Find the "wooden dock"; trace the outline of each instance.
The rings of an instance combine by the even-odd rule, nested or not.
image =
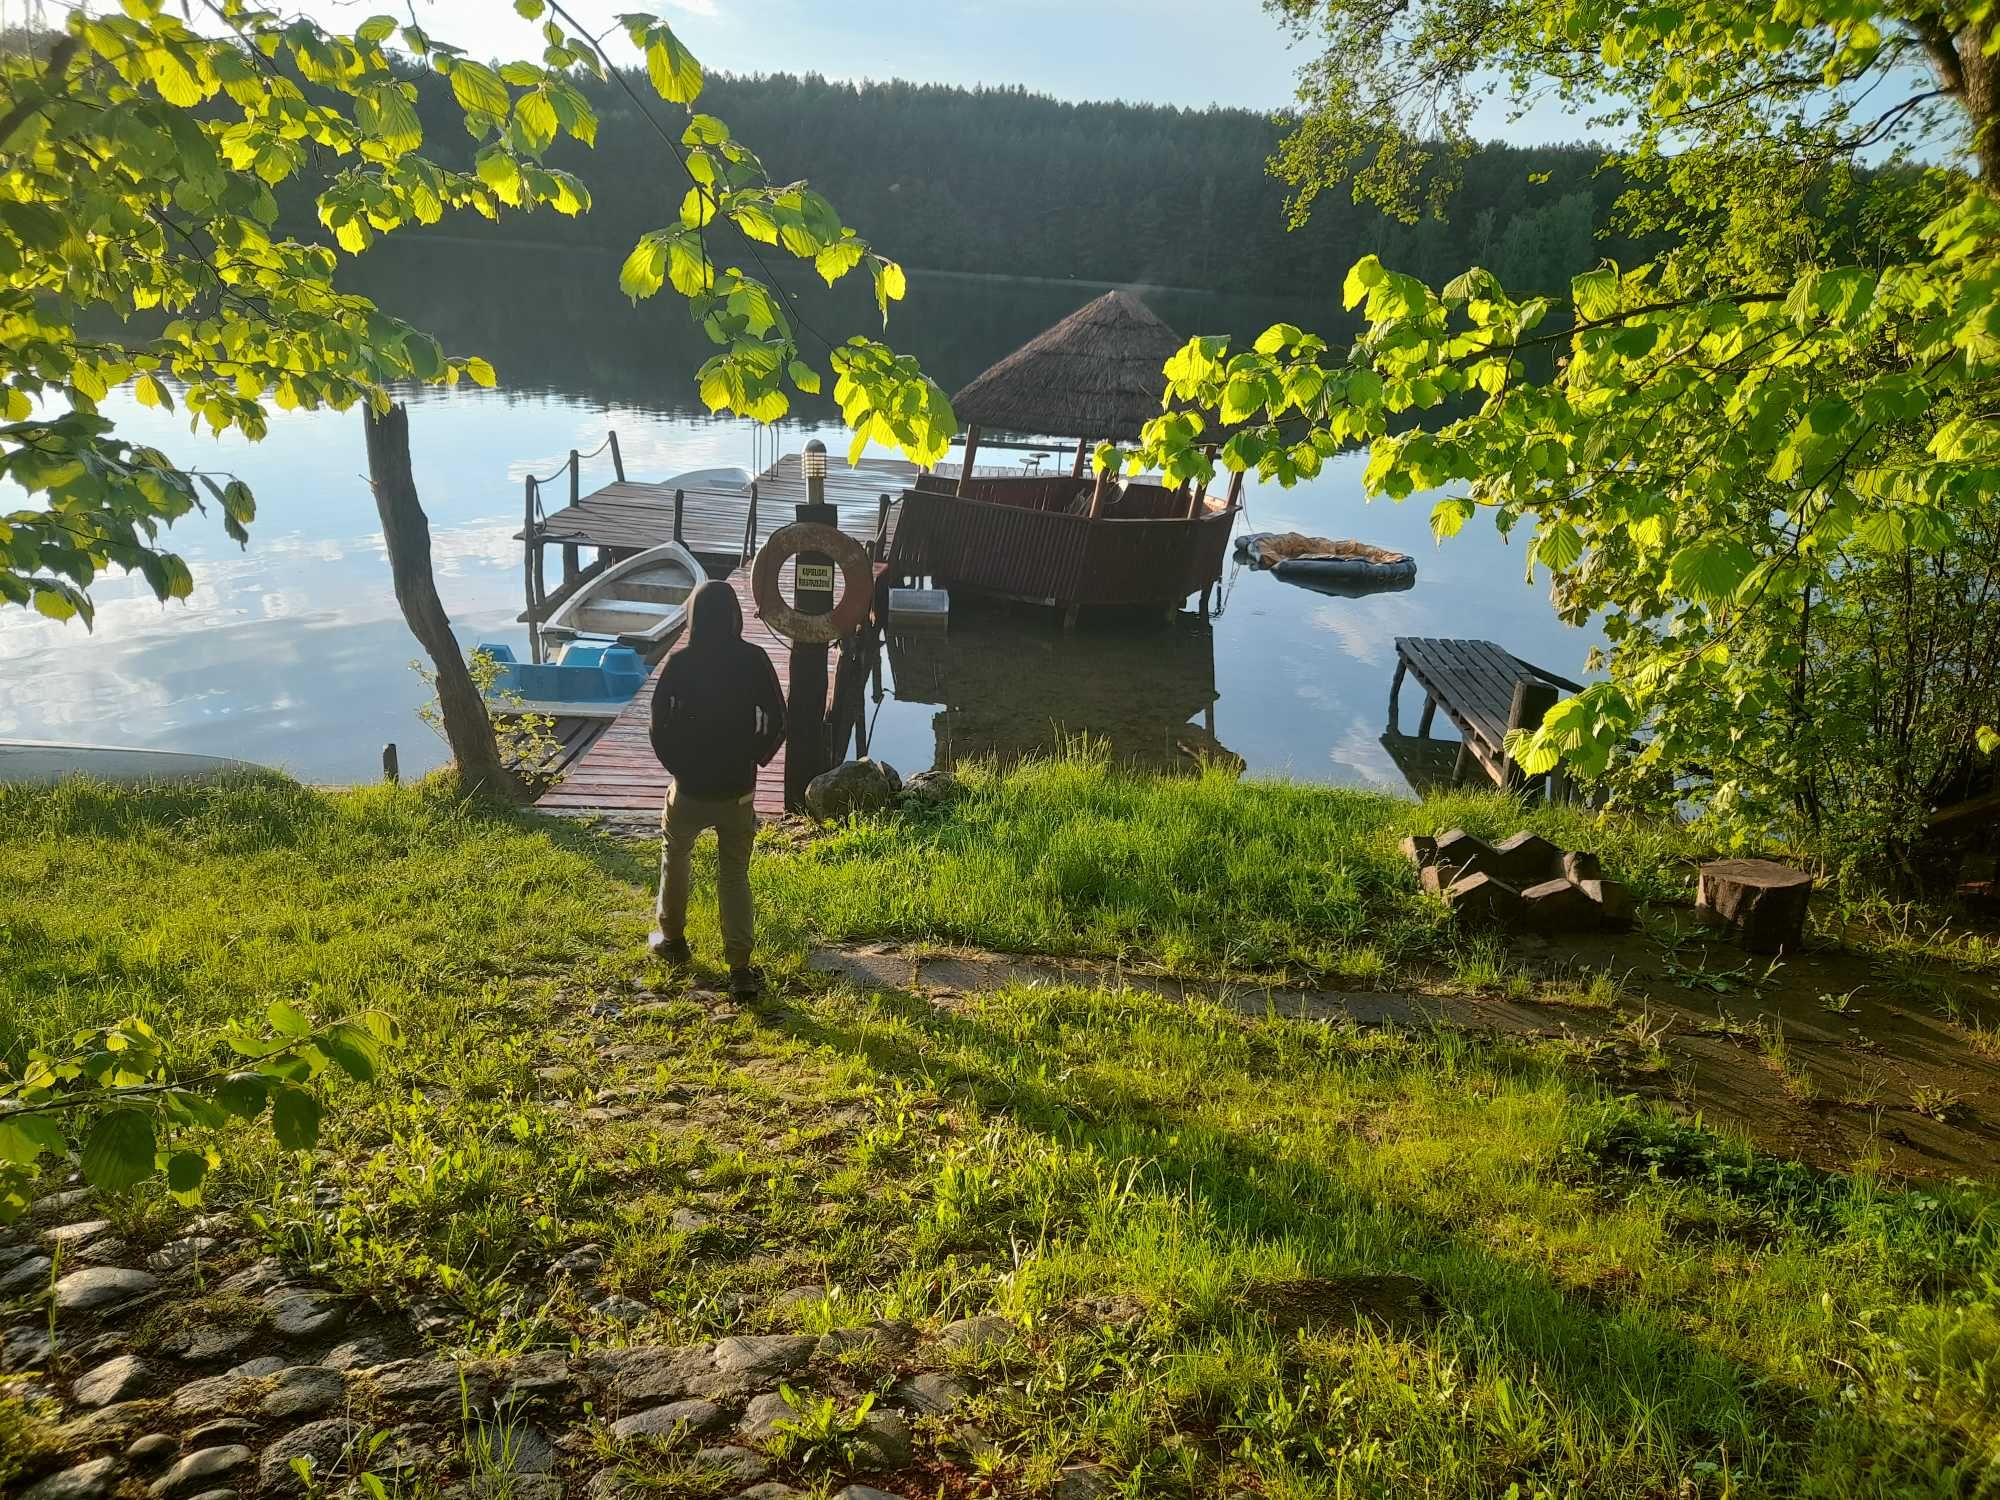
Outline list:
[[[1437,709],[1442,708],[1463,739],[1451,780],[1462,783],[1475,763],[1499,786],[1519,785],[1522,778],[1506,756],[1505,737],[1511,728],[1535,728],[1561,691],[1580,692],[1582,685],[1521,660],[1491,641],[1472,639],[1398,637],[1394,642],[1398,660],[1391,684],[1387,744],[1391,738],[1428,739]],[[1401,736],[1398,698],[1406,673],[1414,676],[1427,695],[1416,737]],[[1410,746],[1399,746],[1407,756],[1417,752]]]
[[[535,804],[540,811],[578,817],[599,817],[618,824],[657,823],[671,779],[655,757],[649,735],[653,694],[664,663],[664,657],[639,691],[561,780]],[[756,616],[747,570],[739,569],[728,578],[744,611],[744,636],[769,655],[782,683],[786,681],[789,646]],[[784,782],[785,757],[783,750],[758,774],[754,804],[761,815],[777,816],[785,811]]]

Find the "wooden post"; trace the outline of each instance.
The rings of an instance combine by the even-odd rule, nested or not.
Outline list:
[[[672,535],[675,543],[684,545],[684,490],[677,487],[674,498],[673,530]]]
[[[973,473],[981,427],[976,422],[968,426],[963,464],[957,492],[961,497],[970,493],[969,488]]]
[[[393,741],[384,745],[382,752],[382,767],[384,780],[392,785],[400,781],[398,747]]]
[[[892,505],[891,497],[885,492],[878,496],[878,521],[872,551],[872,560],[877,563],[885,562],[889,549],[889,516]]]
[[[1209,583],[1203,587],[1200,597],[1200,615],[1205,620],[1209,618],[1211,613],[1211,597],[1214,585]]]
[[[1244,471],[1239,470],[1232,473],[1230,484],[1227,493],[1227,508],[1234,509],[1239,506],[1245,477]]]
[[[615,429],[608,432],[608,439],[616,480],[620,483],[627,481],[618,439]]]
[[[1547,712],[1556,703],[1561,691],[1553,684],[1523,677],[1514,682],[1508,725],[1509,732],[1517,729],[1531,731],[1539,727]],[[1507,765],[1506,785],[1513,786],[1524,784],[1527,778],[1510,759]]]
[[[1417,732],[1419,736],[1428,738],[1431,734],[1436,710],[1436,700],[1427,694],[1424,707],[1421,713]]]
[[[1110,477],[1109,470],[1098,473],[1088,509],[1088,519],[1097,520],[1101,513]]]
[[[568,459],[569,487],[569,503],[573,506],[577,504],[580,498],[580,458],[577,450],[571,448]]]
[[[1400,690],[1408,669],[1408,662],[1399,656],[1392,678],[1388,707],[1388,731],[1393,734],[1400,734],[1399,715],[1399,704]]]
[[[562,579],[564,587],[570,586],[580,568],[580,556],[578,544],[572,543],[564,543],[562,549]]]
[[[1077,450],[1072,472],[1072,480],[1080,480],[1084,474],[1088,449],[1087,439],[1079,437],[1077,445]]]

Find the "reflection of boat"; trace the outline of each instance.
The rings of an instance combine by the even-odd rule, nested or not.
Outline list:
[[[952,398],[954,411],[967,422],[964,461],[956,470],[925,474],[905,493],[891,551],[891,571],[903,579],[929,578],[956,594],[984,594],[1059,606],[1070,624],[1084,606],[1176,610],[1199,593],[1204,608],[1221,572],[1242,476],[1237,475],[1225,500],[1212,500],[1203,487],[1085,474],[1091,441],[1135,440],[1146,422],[1160,414],[1167,387],[1162,365],[1181,347],[1181,339],[1134,297],[1110,291],[987,370]],[[983,475],[975,467],[982,428],[1041,437],[1078,439],[1069,474]]]
[[[1155,771],[1192,774],[1209,763],[1239,774],[1246,763],[1215,738],[1214,640],[1206,626],[1187,620],[1171,631],[1107,631],[1061,636],[995,618],[956,620],[951,631],[892,631],[886,641],[897,699],[936,704],[934,765],[941,768],[984,758],[1006,764],[1058,754],[1082,738],[1104,746],[1114,763]]]
[[[1236,551],[1258,569],[1268,570],[1281,579],[1327,593],[1350,594],[1407,589],[1415,583],[1416,565],[1411,555],[1352,540],[1333,540],[1289,532],[1247,534],[1236,539]]]
[[[232,776],[270,774],[267,768],[232,758],[162,750],[25,740],[0,740],[0,784],[51,785],[71,777],[126,784],[160,781],[208,781]]]
[[[543,636],[564,639],[581,635],[613,639],[646,648],[656,648],[679,630],[684,621],[688,597],[705,575],[699,562],[682,544],[671,542],[645,550],[583,581],[540,628]]]
[[[564,645],[551,663],[519,663],[506,644],[482,643],[475,649],[491,658],[499,670],[486,695],[491,708],[500,714],[540,714],[561,718],[613,719],[638,690],[647,676],[644,661],[629,647],[574,640]]]

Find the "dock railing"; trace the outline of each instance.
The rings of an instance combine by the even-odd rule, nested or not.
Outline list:
[[[548,598],[543,557],[547,517],[541,489],[567,477],[568,503],[575,506],[581,495],[581,464],[609,452],[617,482],[624,482],[626,477],[616,430],[608,430],[606,441],[586,454],[572,448],[562,466],[546,476],[527,475],[524,482],[524,582],[528,614],[531,618],[530,641],[532,661],[542,661],[539,623],[545,617]],[[594,562],[589,570],[582,567],[579,546],[573,542],[563,543],[561,588],[568,589],[582,574],[602,565]]]

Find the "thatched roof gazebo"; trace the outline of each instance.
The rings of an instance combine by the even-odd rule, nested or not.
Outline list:
[[[1145,422],[1159,415],[1167,387],[1163,366],[1185,341],[1132,294],[1114,289],[1087,304],[985,371],[952,397],[953,410],[968,427],[963,475],[971,475],[981,428],[1079,439],[1074,475],[1081,476],[1087,440],[1136,440]]]

